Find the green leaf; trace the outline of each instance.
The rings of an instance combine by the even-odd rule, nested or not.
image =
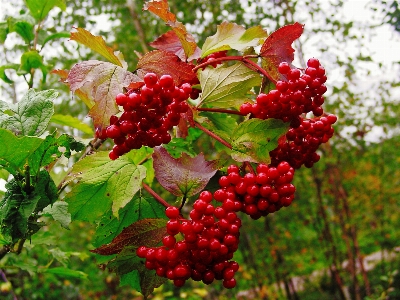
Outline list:
[[[140,147],[142,148],[135,150],[131,150],[128,154],[127,152],[126,157],[132,160],[132,162],[138,165],[141,165],[146,168],[146,177],[144,180],[144,182],[151,185],[153,182],[155,176],[154,172],[153,163],[152,157],[153,149],[148,147]]]
[[[90,100],[85,102],[86,103],[94,104],[88,108],[90,108],[89,115],[93,118],[94,128],[104,128],[109,125],[109,117],[119,112],[119,110],[115,100],[116,94],[123,92],[123,89],[129,86],[131,82],[143,81],[138,76],[112,63],[94,60],[90,60],[74,65],[70,71],[67,80],[70,85],[70,89],[73,93],[78,91],[84,95]]]
[[[201,100],[199,106],[207,105],[212,107],[227,108],[233,107],[238,108],[247,101],[246,95],[252,87],[260,85],[261,81],[261,77],[255,72],[251,70],[241,63],[235,63],[237,64],[227,67],[221,65],[216,68],[209,67],[201,71],[200,72],[200,82],[202,90]]]
[[[133,288],[138,291],[142,293],[145,297],[149,296],[154,290],[156,288],[160,286],[168,280],[167,278],[158,276],[154,270],[147,269],[144,265],[144,259],[138,258],[136,252],[137,247],[127,247],[123,252],[118,255],[116,259],[111,262],[108,266],[110,270],[115,271],[121,278],[121,285],[128,284]]]
[[[227,114],[215,113],[205,112],[201,112],[201,116],[207,117],[207,119],[203,120],[202,125],[213,132],[219,135],[222,139],[229,140],[233,136],[234,130],[237,126],[236,120],[231,116]]]
[[[193,159],[183,152],[181,158],[176,159],[170,156],[168,152],[162,147],[155,147],[153,157],[154,161],[153,163],[157,180],[164,188],[176,196],[184,196],[189,197],[201,192],[207,184],[210,179],[217,171],[217,165],[216,161],[206,161],[203,154],[200,154]]]
[[[0,179],[6,180],[6,182],[9,176],[9,172],[7,170],[3,169],[0,168]]]
[[[51,215],[54,220],[60,223],[61,226],[66,229],[70,229],[68,227],[71,222],[71,215],[68,211],[68,203],[67,203],[63,201],[58,201],[51,205],[50,205],[43,209],[43,213]]]
[[[191,157],[195,157],[197,154],[193,147],[194,144],[193,144],[196,139],[202,135],[203,131],[197,128],[190,127],[188,131],[188,136],[185,138],[174,138],[167,144],[163,145],[163,146],[173,158],[178,158],[184,153],[188,154]]]
[[[45,140],[35,137],[29,137],[25,136],[21,137],[16,137],[13,133],[8,130],[2,129],[0,127],[0,140],[2,141],[2,145],[0,148],[0,165],[8,171],[15,176],[19,173],[22,173],[22,169],[28,158],[43,142]]]
[[[243,122],[235,129],[231,139],[232,143],[232,158],[239,162],[249,161],[250,162],[270,164],[270,159],[269,152],[275,149],[278,145],[278,139],[286,133],[289,127],[289,123],[284,123],[283,121],[274,119],[263,120],[254,118]]]
[[[35,212],[39,212],[43,210],[47,206],[54,203],[58,198],[58,190],[54,182],[47,171],[48,170],[41,170],[38,175],[36,181],[34,184],[34,194],[38,195],[40,198],[35,208]]]
[[[146,177],[146,168],[142,166],[137,166],[128,158],[123,156],[113,161],[109,159],[108,152],[97,152],[76,163],[73,167],[72,171],[66,182],[77,179],[77,183],[73,185],[71,191],[65,196],[65,201],[69,203],[69,210],[73,220],[83,220],[93,222],[99,219],[112,206],[113,215],[118,216],[118,210],[126,205],[132,198],[140,188],[142,180]]]
[[[9,33],[14,32],[15,32],[21,36],[25,41],[28,45],[31,41],[33,41],[35,36],[33,32],[35,21],[29,14],[24,14],[26,15],[20,15],[18,19],[16,18],[10,17],[7,19],[8,25],[8,29]]]
[[[122,230],[123,231],[113,239],[111,243],[103,245],[91,251],[91,252],[103,255],[108,255],[120,253],[125,247],[132,246],[137,246],[135,247],[144,246],[151,247],[156,246],[167,233],[166,225],[167,221],[166,219],[152,218],[148,218],[146,219],[142,219],[134,223]]]
[[[39,136],[44,133],[54,111],[53,100],[58,96],[58,92],[51,90],[36,92],[31,88],[18,104],[16,109],[11,110],[14,114],[10,116],[0,112],[0,127],[6,129],[13,131],[16,135],[35,136]]]
[[[112,215],[111,209],[104,215],[98,224],[92,243],[95,247],[100,247],[100,246],[111,242],[122,230],[138,220],[150,218],[165,218],[165,207],[152,198],[145,198],[140,196],[136,196],[123,208],[119,210],[119,219]]]
[[[54,267],[56,268],[42,269],[38,269],[41,273],[54,274],[59,276],[62,278],[66,278],[64,277],[70,278],[87,279],[88,275],[85,273],[80,271],[72,270],[68,268],[64,267]]]
[[[1,79],[7,83],[13,83],[13,81],[6,76],[5,70],[9,69],[18,70],[19,66],[18,64],[7,64],[0,67],[0,79]]]
[[[54,7],[58,7],[64,10],[66,9],[66,5],[64,1],[62,0],[26,0],[26,3],[32,16],[38,20],[41,21],[46,18],[48,14]]]
[[[17,72],[18,75],[23,75],[27,74],[31,72],[31,69],[41,69],[41,70],[43,74],[43,78],[42,82],[45,82],[46,77],[48,72],[44,64],[43,63],[43,59],[41,55],[36,51],[34,50],[30,50],[32,51],[25,52],[21,57],[21,62],[20,67]]]
[[[0,203],[0,213],[1,233],[5,238],[7,240],[11,240],[13,243],[22,238],[26,238],[32,233],[29,232],[28,219],[34,211],[39,200],[41,197],[35,194],[27,195],[17,180],[13,179],[6,184],[7,193]]]
[[[0,43],[4,43],[6,39],[9,32],[9,27],[7,22],[0,22]]]
[[[78,142],[72,137],[66,134],[64,134],[57,138],[55,137],[56,133],[51,134],[46,137],[43,142],[29,158],[28,161],[31,171],[33,175],[37,173],[41,167],[48,165],[63,155],[68,158],[71,156],[71,151],[80,151],[84,149],[84,144]]]
[[[252,27],[246,30],[243,26],[225,21],[217,27],[216,34],[207,38],[203,45],[201,57],[203,58],[212,53],[225,50],[234,49],[240,51],[242,51],[249,47],[253,47],[259,45],[260,39],[267,38],[267,33],[260,25]]]
[[[42,46],[42,48],[50,41],[62,38],[68,38],[70,37],[70,33],[68,32],[57,32],[55,33],[50,35],[45,38],[41,44]]]
[[[70,115],[54,114],[51,118],[50,122],[64,126],[66,126],[74,128],[79,130],[89,135],[93,135],[94,133],[92,127],[83,122],[79,119]]]

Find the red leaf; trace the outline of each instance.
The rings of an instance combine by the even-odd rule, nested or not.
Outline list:
[[[178,56],[182,61],[186,61],[186,56],[183,46],[180,40],[175,31],[172,30],[162,35],[150,44],[152,47],[160,50],[164,50],[168,52],[172,53]],[[194,53],[187,60],[190,61],[194,59],[198,59],[201,55],[201,49],[196,46],[196,49]]]
[[[166,74],[168,74],[172,76],[176,85],[180,85],[184,82],[194,83],[198,81],[196,74],[192,70],[193,66],[182,61],[175,54],[162,50],[155,50],[145,54],[139,61],[137,67],[137,73],[139,77],[143,77],[145,73],[152,72],[160,76]]]
[[[290,65],[294,59],[294,50],[291,46],[294,41],[300,37],[303,32],[304,25],[296,22],[295,24],[287,25],[280,28],[274,32],[270,35],[268,37],[262,46],[260,51],[260,55],[262,58],[262,66],[267,72],[273,80],[287,80],[278,71],[278,67],[281,62],[288,62]]]
[[[130,246],[143,246],[152,247],[157,245],[166,234],[167,236],[166,223],[167,221],[164,219],[142,219],[132,224],[126,228],[118,235],[113,239],[111,243],[102,246],[90,251],[101,255],[110,255],[120,253],[125,247]]]
[[[196,194],[203,190],[212,176],[217,172],[216,161],[206,161],[203,154],[200,154],[193,159],[183,152],[181,157],[177,159],[173,158],[164,148],[155,146],[153,156],[153,164],[155,172],[155,175],[160,184],[167,190],[176,196],[191,196]]]
[[[148,10],[161,18],[168,25],[173,29],[180,41],[184,50],[186,57],[191,58],[198,48],[194,38],[190,33],[188,33],[184,25],[176,20],[176,16],[170,12],[168,2],[167,0],[153,0],[145,3],[143,10]]]

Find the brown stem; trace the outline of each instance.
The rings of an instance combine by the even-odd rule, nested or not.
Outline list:
[[[196,122],[195,121],[195,126],[207,134],[211,137],[218,141],[230,149],[232,149],[232,145],[227,142],[217,135],[204,127],[198,123]]]
[[[168,203],[162,198],[149,186],[146,183],[142,182],[142,185],[145,190],[149,193],[161,204],[165,207],[167,208],[173,206]]]
[[[136,7],[135,0],[127,0],[126,4],[129,10],[130,14],[132,18],[133,24],[137,32],[138,38],[139,38],[139,42],[144,52],[149,52],[149,48],[148,48],[143,28],[139,20],[141,20],[140,19],[136,11]]]
[[[194,109],[198,111],[213,112],[224,113],[228,114],[243,115],[240,111],[229,110],[216,108],[203,108],[197,107]]]

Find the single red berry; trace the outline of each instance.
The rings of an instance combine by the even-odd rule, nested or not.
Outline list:
[[[179,217],[180,213],[179,209],[176,207],[171,206],[165,209],[167,210],[165,211],[166,215],[169,219],[175,219]]]
[[[232,278],[228,280],[224,279],[223,282],[223,286],[228,289],[231,289],[235,287],[236,285],[236,280],[233,278]]]
[[[173,87],[174,85],[174,81],[172,77],[173,76],[167,75],[162,75],[159,80],[159,85],[165,89],[169,89]]]
[[[147,73],[144,77],[143,79],[146,85],[146,86],[151,87],[155,85],[157,83],[158,79],[156,74],[154,73]]]

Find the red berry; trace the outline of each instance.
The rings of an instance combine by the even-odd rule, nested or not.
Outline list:
[[[180,213],[179,209],[176,207],[171,206],[165,209],[167,210],[165,211],[166,215],[169,219],[175,219],[179,217]]]

